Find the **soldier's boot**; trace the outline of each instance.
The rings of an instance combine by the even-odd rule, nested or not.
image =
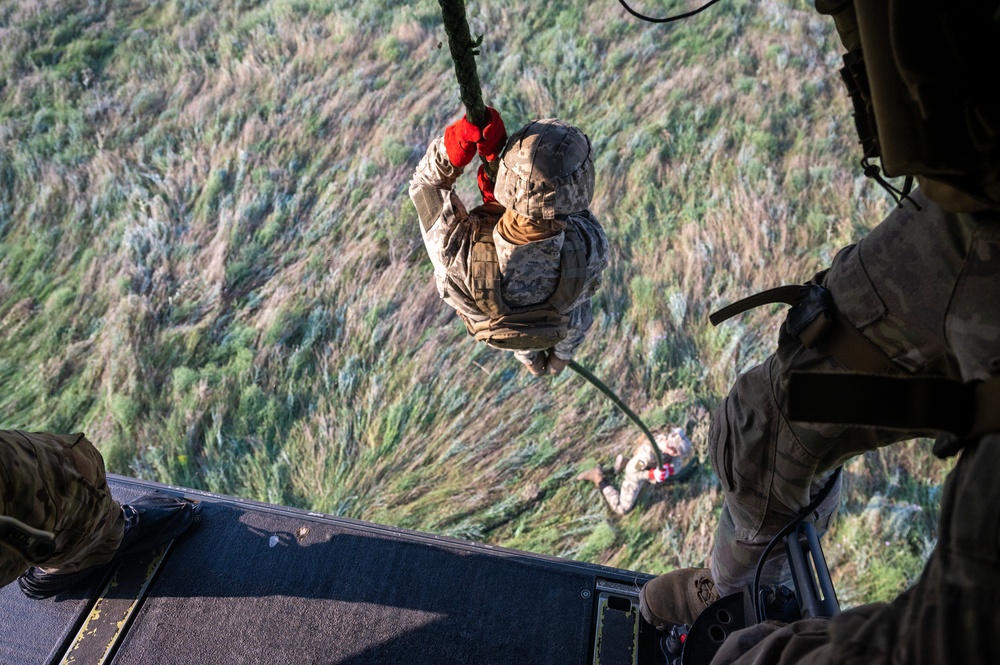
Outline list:
[[[691,625],[701,612],[718,599],[718,594],[709,569],[703,568],[687,568],[672,571],[647,582],[640,591],[640,613],[645,620],[660,630],[666,630],[677,624]]]
[[[123,538],[111,561],[115,561],[128,556],[153,549],[181,535],[194,521],[195,505],[189,501],[165,494],[148,494],[138,498],[133,502],[122,506],[125,523]],[[21,591],[30,598],[41,599],[53,596],[83,581],[102,565],[96,565],[79,570],[67,572],[41,567],[31,567],[17,580]]]
[[[547,366],[549,375],[559,375],[565,368],[568,364],[570,360],[564,360],[556,356],[554,352],[548,355],[548,359]]]
[[[531,362],[527,362],[519,358],[519,359],[533,376],[540,377],[546,374],[547,368],[547,361],[545,353],[540,351],[534,351]]]
[[[603,471],[598,465],[586,471],[581,473],[577,476],[577,480],[592,481],[595,485],[599,486],[604,479],[604,475]]]

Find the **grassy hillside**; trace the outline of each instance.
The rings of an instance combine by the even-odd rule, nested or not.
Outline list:
[[[691,433],[703,466],[687,485],[647,491],[633,514],[615,518],[576,472],[630,451],[638,430],[576,374],[533,380],[510,356],[473,343],[435,292],[406,183],[428,143],[462,112],[437,3],[318,0],[0,0],[0,427],[88,432],[114,472],[331,513],[656,573],[705,561],[722,495],[704,452],[709,415],[736,375],[766,357],[782,317],[780,308],[758,310],[715,329],[707,313],[755,290],[806,279],[878,221],[892,203],[861,175],[849,104],[836,72],[841,47],[831,24],[804,2],[729,0],[688,21],[665,26],[638,22],[611,0],[469,2],[471,30],[486,34],[479,66],[486,102],[500,109],[512,131],[531,118],[559,116],[584,128],[596,148],[596,210],[614,248],[604,288],[595,299],[595,325],[577,360],[611,385],[653,427],[681,424]],[[938,488],[947,469],[919,442],[861,458],[848,467],[842,516],[825,543],[846,602],[889,598],[913,579],[934,541]],[[469,176],[458,190],[472,202],[475,182]]]

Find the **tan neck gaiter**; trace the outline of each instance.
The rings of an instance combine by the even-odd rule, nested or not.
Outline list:
[[[503,238],[514,245],[524,245],[534,241],[542,240],[556,236],[566,228],[566,221],[558,219],[544,219],[536,220],[530,219],[508,208],[501,217],[497,224],[498,231]]]

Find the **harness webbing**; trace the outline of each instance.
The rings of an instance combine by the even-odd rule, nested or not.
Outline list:
[[[527,312],[539,309],[549,308],[560,314],[566,314],[582,293],[586,283],[587,261],[586,248],[574,223],[567,224],[560,256],[560,275],[556,290],[544,304],[521,307],[511,307],[504,302],[501,291],[502,278],[492,233],[494,225],[481,219],[476,225],[474,232],[475,239],[471,253],[470,270],[472,285],[472,295],[478,308],[486,315],[495,318],[509,314]]]
[[[894,377],[874,375],[804,372],[791,373],[789,388],[789,416],[791,420],[885,427],[909,430],[926,430],[949,433],[964,441],[977,439],[987,433],[1000,432],[1000,377],[994,377],[986,381],[965,383],[939,377]]]

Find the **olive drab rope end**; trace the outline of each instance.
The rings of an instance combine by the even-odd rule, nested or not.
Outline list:
[[[637,415],[607,386],[589,371],[574,360],[568,360],[568,366],[610,398],[642,431],[648,439],[656,459],[657,468],[663,468],[664,462],[659,446],[656,442],[654,436]]]

